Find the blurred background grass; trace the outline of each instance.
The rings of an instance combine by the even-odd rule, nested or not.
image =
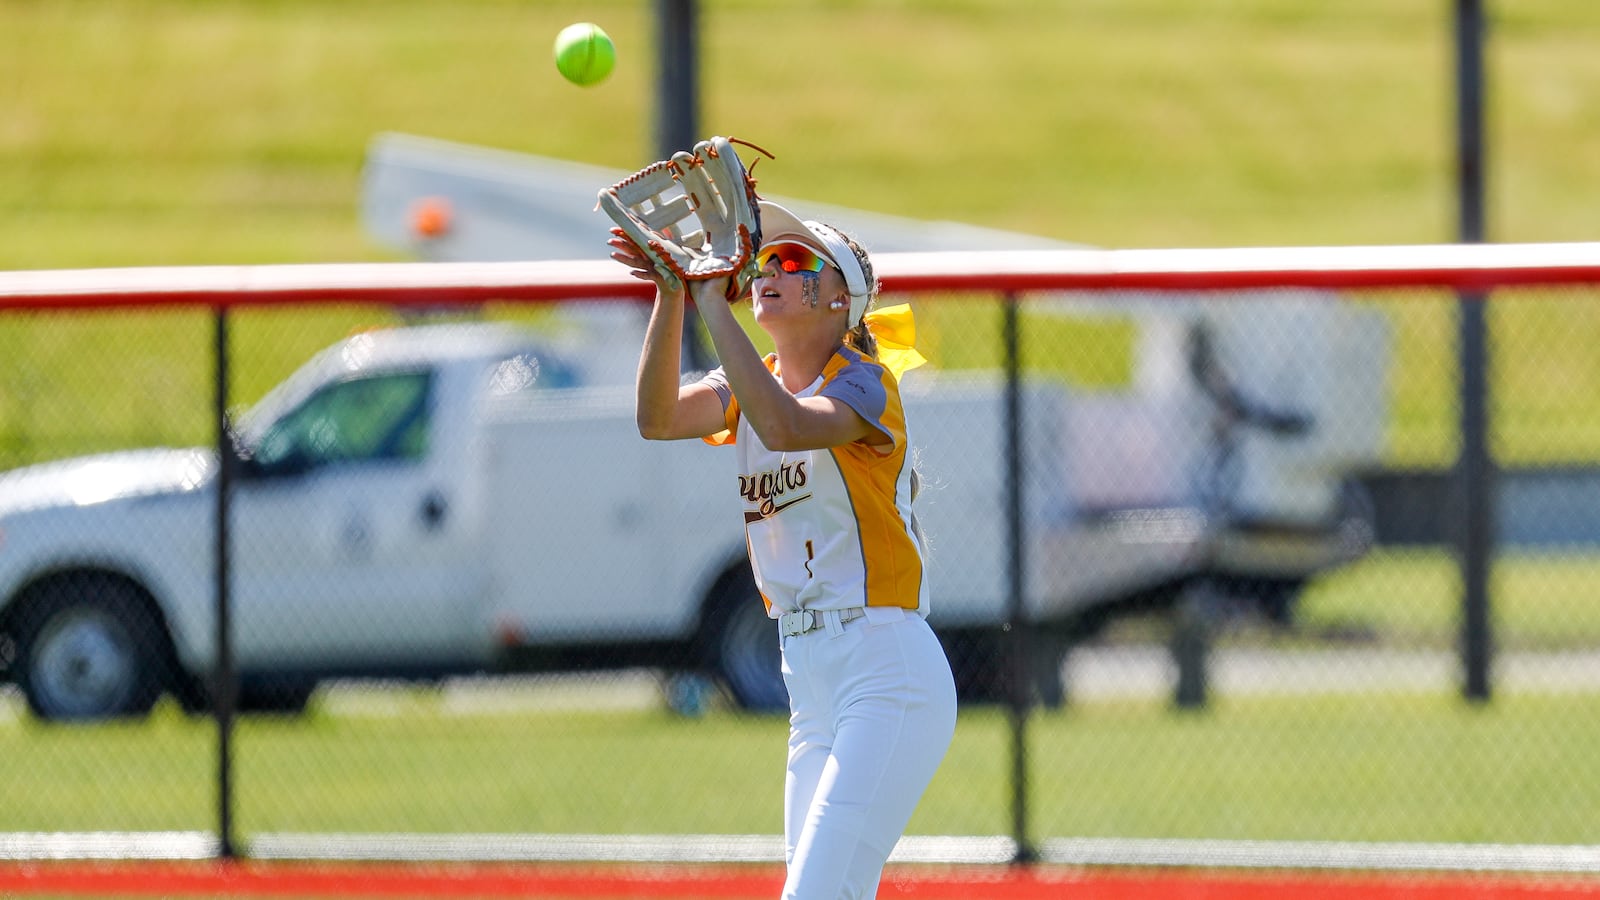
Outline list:
[[[1573,694],[1525,695],[1469,711],[1454,697],[1393,692],[1384,694],[1220,698],[1209,716],[1177,716],[1162,700],[1079,701],[1068,711],[1039,711],[1029,720],[1028,749],[1036,761],[1033,805],[1036,834],[1179,838],[1588,844],[1600,785],[1584,775],[1597,728],[1590,697]],[[549,711],[470,715],[451,712],[435,694],[403,695],[404,716],[316,713],[304,721],[247,716],[239,726],[241,832],[372,833],[768,834],[780,820],[785,718],[716,712],[687,723],[665,710]],[[17,792],[0,816],[0,827],[19,831],[202,830],[211,827],[215,801],[207,778],[213,726],[163,705],[150,721],[68,729],[28,722],[0,729],[0,751],[28,764],[29,790]],[[965,709],[950,755],[910,823],[911,834],[1008,834],[1008,726],[1000,708]]]
[[[844,0],[792,8],[747,0],[701,0],[702,132],[741,135],[778,153],[759,167],[763,191],[927,219],[951,219],[1106,247],[1429,243],[1455,238],[1452,28],[1447,4],[1377,0],[1295,5],[1276,0]],[[580,2],[224,0],[0,1],[0,269],[383,260],[393,256],[363,235],[357,213],[363,155],[374,133],[400,131],[631,170],[655,158],[655,4],[634,0]],[[1522,0],[1493,5],[1488,48],[1489,238],[1499,241],[1591,240],[1600,163],[1599,6],[1584,0]],[[1502,354],[1495,373],[1507,428],[1499,445],[1515,461],[1571,461],[1600,455],[1600,369],[1582,349],[1600,337],[1595,304],[1567,304],[1500,324],[1551,352]],[[1398,303],[1390,312],[1396,336],[1389,447],[1395,465],[1445,466],[1454,456],[1454,324],[1450,303]],[[554,33],[572,20],[597,20],[616,38],[622,62],[605,84],[581,89],[560,80],[549,58]],[[66,360],[104,345],[47,350],[54,328],[11,321],[0,341]],[[44,385],[68,382],[46,365],[33,378]],[[298,360],[284,360],[256,381],[271,383]],[[6,466],[32,458],[13,446],[3,452]],[[1080,371],[1086,385],[1107,375]],[[129,339],[116,352],[141,353]]]
[[[738,0],[702,0],[703,131],[742,135],[778,153],[760,171],[764,191],[917,217],[954,219],[1110,247],[1436,242],[1454,238],[1450,7],[1435,2],[1356,0],[1330,5],[1261,0],[856,0],[790,7]],[[227,0],[0,1],[0,215],[6,223],[0,268],[339,261],[383,258],[361,234],[355,211],[363,150],[375,131],[397,130],[628,169],[654,159],[655,5],[637,0],[571,2]],[[1489,47],[1490,237],[1501,242],[1592,239],[1592,186],[1600,182],[1600,57],[1592,52],[1600,8],[1583,0],[1523,0],[1495,5]],[[549,59],[554,32],[575,19],[600,21],[616,39],[622,62],[608,82],[583,90],[560,80]]]

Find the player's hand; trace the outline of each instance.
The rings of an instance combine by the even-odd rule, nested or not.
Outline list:
[[[681,295],[682,291],[681,286],[670,282],[656,267],[651,257],[629,238],[621,228],[614,227],[610,230],[612,236],[607,243],[612,249],[611,258],[627,267],[633,277],[654,283],[659,293],[667,296]]]
[[[725,306],[732,302],[727,296],[732,282],[730,277],[723,276],[715,278],[693,281],[689,283],[690,293],[695,302],[697,307],[703,307],[717,305],[717,301],[721,301],[721,305]]]

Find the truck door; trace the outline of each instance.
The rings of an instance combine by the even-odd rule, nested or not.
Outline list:
[[[532,399],[523,412],[501,424],[494,446],[491,481],[501,487],[495,498],[494,526],[487,535],[498,589],[489,613],[489,629],[530,644],[678,637],[693,621],[697,599],[684,589],[679,573],[665,562],[693,542],[698,525],[677,519],[678,509],[666,502],[658,446],[639,438],[629,393],[618,403],[584,391],[569,397],[554,393]]]
[[[363,671],[426,668],[461,654],[463,592],[475,590],[469,571],[467,523],[452,508],[444,473],[429,469],[434,373],[424,370],[365,375],[325,386],[273,424],[260,441],[237,487],[234,518],[236,635],[241,665]]]

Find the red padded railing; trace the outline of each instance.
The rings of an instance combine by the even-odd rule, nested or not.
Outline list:
[[[1478,292],[1498,287],[1600,283],[1600,243],[1582,243],[1121,250],[991,251],[875,254],[874,266],[887,294],[948,290],[1028,291],[1126,289],[1184,291],[1286,287],[1347,288],[1426,287]],[[476,263],[381,263],[121,268],[0,272],[0,308],[83,308],[181,305],[234,306],[330,302],[362,302],[429,306],[467,304],[493,300],[648,299],[652,289],[612,261],[598,260]]]

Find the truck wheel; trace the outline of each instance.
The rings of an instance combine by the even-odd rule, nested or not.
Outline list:
[[[788,711],[788,696],[781,672],[781,654],[775,623],[767,616],[764,605],[748,570],[728,579],[718,595],[716,621],[710,643],[713,666],[741,708],[754,712]]]
[[[162,691],[160,665],[168,639],[132,584],[106,575],[74,575],[54,579],[29,590],[18,628],[19,645],[18,682],[33,713],[44,720],[89,720],[148,714]]]

